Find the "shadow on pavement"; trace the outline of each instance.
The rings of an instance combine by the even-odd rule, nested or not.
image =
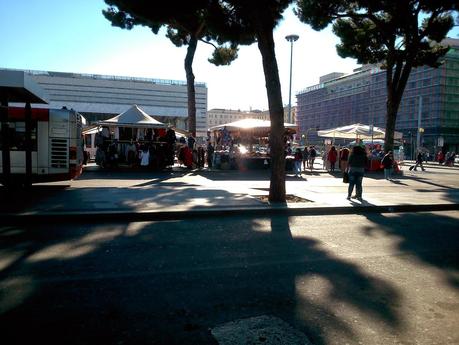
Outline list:
[[[70,184],[65,183],[58,185],[33,185],[27,188],[8,189],[3,186],[0,186],[0,199],[1,201],[0,212],[20,212],[32,207],[43,202],[51,197],[54,197],[60,194],[64,190],[68,188]]]
[[[398,238],[398,246],[401,251],[410,253],[418,258],[426,265],[438,268],[443,273],[445,280],[454,288],[459,289],[459,227],[451,231],[451,224],[457,224],[458,220],[441,214],[429,213],[399,213],[390,215],[386,214],[381,214],[369,213],[364,216],[376,225],[362,230],[368,236],[374,236],[381,233],[391,237]],[[395,222],[400,225],[396,227],[386,226]],[[457,302],[454,307],[458,308]]]
[[[265,314],[278,316],[305,333],[315,345],[326,345],[329,332],[339,334],[341,339],[356,340],[352,324],[343,319],[335,308],[342,304],[349,305],[362,315],[375,320],[394,332],[403,327],[403,318],[393,306],[400,303],[400,295],[394,287],[354,263],[334,256],[323,248],[323,244],[313,238],[293,237],[290,229],[291,219],[283,216],[265,218],[246,218],[136,223],[83,226],[37,226],[22,228],[10,227],[1,229],[0,249],[6,261],[0,273],[0,322],[3,339],[15,339],[16,343],[27,343],[31,333],[36,343],[51,344],[203,344],[216,344],[208,329],[225,322]],[[305,285],[313,291],[317,284],[317,294],[302,290]]]

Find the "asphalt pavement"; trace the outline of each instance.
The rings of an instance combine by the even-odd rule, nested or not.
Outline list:
[[[268,213],[294,215],[347,214],[371,212],[404,212],[454,210],[459,209],[459,167],[445,167],[434,163],[425,165],[426,170],[411,171],[407,169],[413,162],[405,162],[401,167],[401,173],[394,176],[393,181],[384,180],[383,172],[367,172],[363,184],[363,200],[346,200],[348,184],[343,183],[341,171],[330,172],[323,169],[322,161],[318,161],[312,170],[304,171],[301,177],[295,177],[292,172],[287,172],[286,179],[287,204],[269,203],[268,199],[270,179],[270,170],[237,171],[233,170],[199,169],[189,170],[178,165],[169,170],[160,172],[148,170],[124,168],[105,170],[92,163],[88,164],[79,178],[71,181],[37,184],[26,190],[8,191],[1,186],[0,218],[3,223],[36,221],[49,217],[56,221],[153,220],[180,219],[219,215],[230,216],[241,213],[259,215]]]
[[[119,169],[115,171],[103,170],[94,165],[87,166],[81,177],[73,181],[34,185],[28,190],[10,192],[0,188],[0,330],[4,344],[27,344],[31,336],[39,344],[162,344],[173,345],[312,344],[317,345],[340,344],[458,344],[458,234],[459,168],[428,164],[425,171],[408,171],[409,161],[393,182],[385,180],[382,173],[368,173],[364,179],[364,201],[347,200],[347,184],[342,183],[341,172],[326,172],[319,163],[300,179],[287,172],[286,181],[288,203],[268,204],[269,171],[187,170],[179,166],[164,172]],[[416,211],[454,210],[450,212],[418,212]],[[153,221],[159,219],[175,219],[170,222]],[[9,223],[32,223],[24,226]]]

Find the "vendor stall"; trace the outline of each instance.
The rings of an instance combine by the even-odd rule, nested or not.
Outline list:
[[[212,127],[209,130],[212,136],[212,140],[216,149],[214,155],[214,167],[225,169],[239,169],[243,170],[252,169],[267,169],[270,165],[269,142],[268,142],[271,125],[270,121],[255,119],[245,119],[237,121]],[[296,124],[284,123],[286,140],[296,132]],[[293,157],[286,156],[287,164],[285,169],[290,169],[289,162]]]
[[[337,138],[354,139],[356,140],[348,145],[351,146],[361,143],[365,145],[369,160],[369,164],[366,170],[373,171],[382,170],[381,161],[384,155],[383,145],[384,143],[385,131],[379,127],[360,124],[361,123],[356,123],[356,124],[318,131],[318,136],[336,139]],[[402,133],[395,131],[394,136],[395,139],[402,139]],[[397,172],[400,170],[398,165],[399,161],[395,160],[395,171]]]
[[[96,162],[98,165],[105,166],[111,165],[116,166],[120,163],[125,163],[131,166],[144,166],[146,161],[145,156],[147,151],[149,157],[147,166],[160,169],[173,164],[174,162],[174,147],[176,139],[175,131],[147,114],[137,105],[134,105],[126,111],[112,118],[98,122],[94,141],[97,147]]]

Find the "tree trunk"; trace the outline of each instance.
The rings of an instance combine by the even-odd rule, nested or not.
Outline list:
[[[386,73],[387,100],[386,105],[387,110],[386,123],[386,129],[384,143],[384,148],[386,152],[390,150],[393,151],[394,143],[394,135],[398,110],[412,67],[410,62],[403,64],[403,62],[397,62],[400,64],[396,70],[395,75],[393,75],[393,66],[388,66]]]
[[[394,104],[392,99],[391,99],[388,94],[387,104],[387,108],[386,125],[385,131],[384,148],[386,152],[390,150],[391,151],[393,151],[394,143],[394,134],[397,114],[398,110],[398,105]]]
[[[194,81],[195,79],[192,68],[192,64],[197,46],[197,41],[196,37],[191,37],[190,41],[188,45],[187,52],[185,60],[185,67],[187,83],[188,110],[188,132],[189,130],[194,138],[196,135],[196,108],[195,89],[195,85]]]
[[[269,202],[281,202],[285,203],[286,199],[285,182],[285,164],[284,141],[284,136],[285,132],[283,107],[282,100],[278,69],[274,47],[273,28],[260,28],[257,35],[259,49],[262,56],[265,79],[270,114],[271,126],[271,132],[269,137],[269,141],[271,160],[271,173],[269,197]]]

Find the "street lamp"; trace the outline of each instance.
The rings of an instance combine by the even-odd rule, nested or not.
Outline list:
[[[289,99],[288,118],[288,123],[291,123],[291,97],[292,77],[292,67],[293,47],[293,42],[297,41],[299,38],[299,36],[297,35],[291,34],[293,35],[288,35],[285,37],[287,41],[289,41],[291,44],[291,50],[290,69],[290,75],[289,94]]]
[[[421,134],[424,130],[421,127],[422,108],[422,95],[419,96],[418,115],[417,127],[416,146],[416,152],[418,152],[420,151],[421,143]]]

